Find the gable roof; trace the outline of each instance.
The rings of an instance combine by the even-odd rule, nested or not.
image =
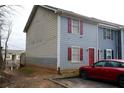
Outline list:
[[[91,21],[100,25],[104,25],[105,26],[110,25],[108,26],[115,27],[117,29],[124,29],[124,25],[121,25],[114,23],[106,21],[105,21],[91,17],[84,16],[74,12],[65,10],[63,9],[58,8],[46,5],[34,5],[34,6],[29,17],[25,27],[24,30],[24,32],[28,32],[27,31],[34,17],[38,7],[41,7],[54,12],[55,14],[59,14],[59,15],[63,14],[71,16],[73,16],[85,19],[89,21]]]

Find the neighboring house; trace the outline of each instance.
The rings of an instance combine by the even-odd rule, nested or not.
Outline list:
[[[12,61],[17,60],[15,61],[20,61],[20,55],[25,51],[23,50],[14,50],[8,49],[7,52],[6,60],[8,61]],[[2,52],[3,56],[4,59],[5,53],[4,49]]]
[[[33,9],[26,25],[24,31],[26,34],[26,63],[29,64],[33,64],[45,66],[54,68],[58,70],[78,69],[80,66],[91,65],[96,61],[102,59],[110,58],[123,59],[124,57],[124,37],[123,39],[124,33],[124,26],[117,24],[88,17],[69,11],[49,6],[45,5],[34,5]]]
[[[13,50],[9,49],[7,50],[6,61],[6,68],[10,68],[11,70],[16,69],[18,69],[20,66],[20,58],[21,54],[25,51],[23,50]],[[5,50],[2,51],[3,58],[4,60],[5,54]]]

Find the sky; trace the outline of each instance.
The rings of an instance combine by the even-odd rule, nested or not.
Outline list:
[[[123,13],[124,5],[124,0],[29,0],[31,1],[25,0],[9,0],[9,3],[6,4],[15,5],[23,5],[23,8],[21,9],[17,8],[16,10],[20,13],[14,18],[13,19],[13,24],[14,24],[12,29],[13,31],[11,35],[8,43],[8,47],[12,49],[25,49],[26,37],[24,32],[23,34],[23,30],[28,18],[31,11],[33,5],[36,4],[45,5],[49,5],[60,8],[67,10],[69,10],[85,16],[92,17],[93,17],[104,20],[119,24],[124,25],[124,11]],[[2,0],[1,2],[2,4],[6,3],[6,0]]]
[[[27,5],[29,6],[23,5],[21,6],[17,7],[19,6],[12,7],[14,6],[10,6],[15,9],[14,14],[14,16],[13,14],[11,18],[8,19],[12,20],[12,32],[9,39],[8,44],[8,48],[10,49],[21,50],[25,50],[26,45],[25,47],[26,41],[26,35],[23,31],[29,16],[32,9],[33,5]],[[4,41],[3,39],[2,45],[4,46]]]

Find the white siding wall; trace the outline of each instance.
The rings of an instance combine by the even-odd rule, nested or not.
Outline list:
[[[56,15],[51,11],[49,11],[41,7],[40,6],[37,10],[37,11],[32,22],[33,23],[31,23],[26,35],[26,55],[28,60],[27,61],[27,62],[30,61],[30,63],[42,64],[42,59],[43,58],[45,63],[43,64],[47,63],[48,60],[46,59],[51,59],[51,63],[53,59],[53,62],[56,62],[52,64],[56,64],[57,54],[57,15]]]

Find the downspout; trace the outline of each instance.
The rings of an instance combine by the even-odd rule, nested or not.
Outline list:
[[[99,57],[98,52],[99,47],[98,44],[99,41],[98,38],[99,40],[98,35],[98,31],[99,25],[97,23],[97,27],[96,38],[96,61],[98,61],[98,55]]]
[[[58,74],[61,74],[60,69],[61,71],[60,66],[60,30],[61,32],[60,28],[61,24],[60,19],[60,15],[58,13],[57,18],[57,70]]]

